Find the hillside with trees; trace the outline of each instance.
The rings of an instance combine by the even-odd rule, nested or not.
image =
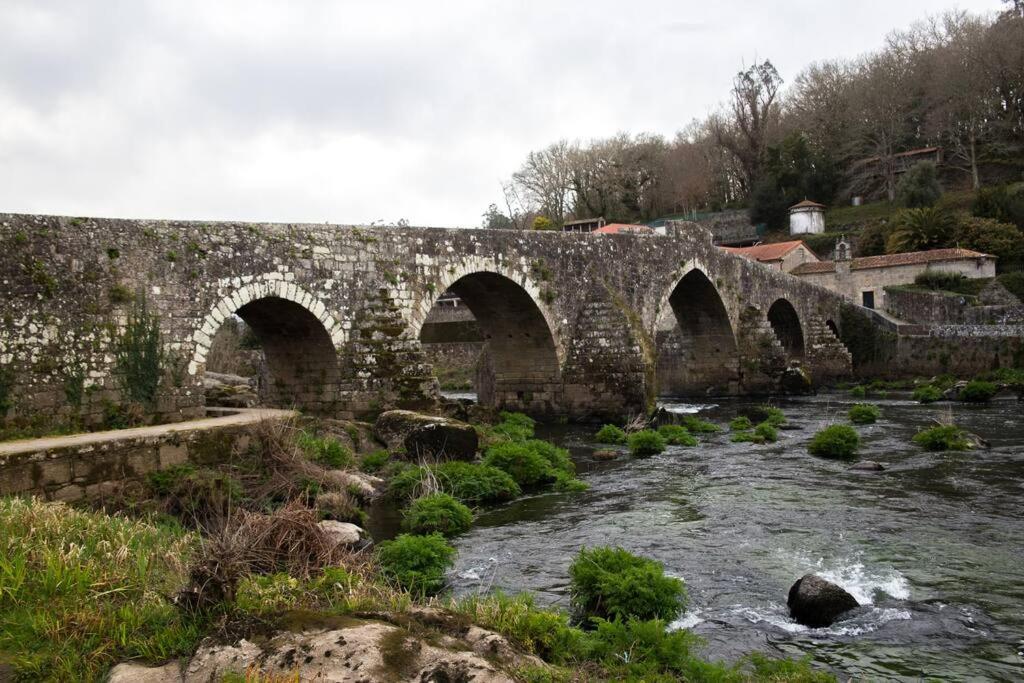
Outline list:
[[[503,186],[503,200],[484,213],[483,227],[522,229],[559,226],[569,219],[603,216],[610,222],[643,223],[666,217],[687,217],[729,208],[747,208],[752,222],[776,231],[785,230],[788,207],[807,196],[831,207],[848,205],[858,196],[867,204],[838,210],[828,229],[859,233],[860,249],[901,249],[911,244],[954,244],[964,235],[982,233],[980,219],[1019,229],[1024,225],[1024,191],[1014,184],[1024,179],[1024,1],[1013,0],[1001,14],[989,17],[955,11],[891,33],[879,49],[853,60],[827,60],[812,64],[787,82],[767,58],[736,74],[726,102],[704,120],[690,122],[669,140],[661,135],[620,133],[604,139],[556,142],[529,155]],[[907,235],[911,218],[918,225],[926,219],[900,210],[928,211],[938,216],[927,241],[891,237],[896,228]],[[937,147],[939,165],[908,164],[921,151]]]

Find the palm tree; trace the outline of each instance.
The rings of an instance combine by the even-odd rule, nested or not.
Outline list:
[[[925,208],[907,209],[899,212],[895,218],[895,228],[887,240],[886,251],[891,254],[939,248],[947,246],[951,243],[956,227],[956,222],[952,214],[939,208],[929,207]]]

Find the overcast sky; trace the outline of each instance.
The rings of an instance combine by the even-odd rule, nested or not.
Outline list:
[[[889,30],[952,7],[990,13],[1001,7],[999,0],[862,0],[841,2],[737,0],[423,1],[171,1],[0,0],[0,211],[100,216],[349,223],[406,219],[415,225],[478,225],[486,205],[500,199],[500,186],[529,152],[562,138],[587,139],[623,131],[671,134],[724,101],[738,67],[769,57],[788,83],[805,64],[828,57],[852,57],[878,47]]]

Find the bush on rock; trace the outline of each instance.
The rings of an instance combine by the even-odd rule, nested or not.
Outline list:
[[[867,403],[857,403],[850,408],[848,414],[849,420],[855,424],[873,424],[878,420],[881,414],[879,409],[876,405]]]
[[[392,496],[400,500],[411,500],[424,493],[429,493],[437,489],[450,495],[465,504],[488,504],[512,500],[521,494],[521,489],[514,479],[505,471],[488,465],[458,461],[451,461],[435,465],[416,467],[408,467],[397,474],[390,482],[389,491]]]
[[[606,424],[595,434],[595,439],[598,443],[620,445],[626,443],[626,435],[625,431],[615,425],[610,424]]]
[[[434,595],[444,587],[446,570],[452,566],[456,551],[447,542],[441,534],[434,533],[429,535],[402,534],[393,540],[380,543],[377,548],[377,558],[383,575],[395,581],[403,588],[414,594],[425,595]]]
[[[818,432],[811,441],[808,448],[810,453],[820,457],[845,459],[854,457],[859,446],[860,439],[855,429],[847,425],[832,425]]]
[[[958,397],[962,401],[972,403],[984,403],[990,401],[998,391],[998,385],[991,382],[980,380],[972,380],[965,385],[961,390]]]
[[[473,518],[472,510],[447,493],[435,493],[416,499],[403,514],[403,529],[416,534],[439,533],[447,537],[453,536],[468,530],[472,524]]]
[[[943,397],[942,391],[934,385],[928,384],[916,388],[912,394],[912,399],[923,404],[932,403],[941,400]]]
[[[955,425],[940,425],[918,432],[913,438],[913,442],[921,446],[927,451],[962,451],[969,450],[970,444],[964,432]]]
[[[664,451],[666,446],[665,439],[657,432],[650,430],[644,430],[630,434],[627,440],[628,446],[632,455],[638,457],[646,457],[660,453]]]
[[[663,566],[656,561],[639,557],[621,548],[596,547],[591,549],[583,548],[572,563],[569,570],[571,582],[570,591],[572,603],[582,616],[607,619],[672,620],[685,608],[687,597],[683,580],[665,576]]]
[[[678,425],[663,425],[656,430],[663,437],[667,444],[691,447],[698,445],[698,441],[685,427]]]

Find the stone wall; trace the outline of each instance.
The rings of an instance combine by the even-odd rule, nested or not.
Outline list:
[[[75,442],[46,448],[45,444],[59,439],[43,440],[44,446],[31,450],[0,450],[0,495],[32,493],[50,500],[72,501],[87,497],[93,499],[116,494],[127,482],[140,479],[152,472],[187,463],[208,464],[222,460],[225,454],[248,446],[250,424],[219,426],[215,424],[206,427],[175,431],[148,430],[155,433],[136,436],[123,432],[109,436],[93,435],[85,443]]]
[[[825,322],[836,317],[842,298],[821,288],[718,250],[705,230],[670,226],[669,235],[613,235],[420,228],[365,228],[356,226],[141,221],[0,214],[0,375],[0,404],[9,419],[44,413],[55,418],[98,420],[109,406],[124,403],[124,377],[116,357],[128,313],[143,300],[161,328],[164,373],[153,410],[169,420],[203,414],[202,376],[213,335],[228,316],[239,314],[262,339],[274,405],[348,417],[370,415],[390,406],[423,407],[436,401],[437,382],[419,337],[435,301],[446,290],[454,291],[471,310],[487,343],[493,378],[493,402],[504,408],[579,418],[636,414],[651,405],[657,390],[657,324],[679,282],[690,272],[700,272],[720,301],[737,348],[737,391],[770,389],[778,371],[777,356],[764,351],[780,346],[765,315],[775,301],[786,298],[796,309],[805,339],[804,365],[819,381],[850,372],[850,357]],[[680,329],[690,329],[695,322],[680,318]]]
[[[880,309],[888,309],[886,288],[902,285],[912,284],[917,276],[927,271],[960,274],[969,278],[992,278],[995,274],[995,259],[976,260],[966,259],[962,260],[924,264],[915,264],[878,268],[850,269],[850,262],[836,262],[836,272],[810,273],[799,275],[800,279],[827,288],[844,296],[858,304],[862,304],[864,292],[872,292],[874,296],[874,307]]]
[[[985,325],[998,325],[1018,323],[1024,320],[1024,308],[1019,303],[1015,305],[980,305],[978,297],[944,292],[916,290],[889,286],[886,290],[886,310],[895,317],[913,323],[930,324]]]

